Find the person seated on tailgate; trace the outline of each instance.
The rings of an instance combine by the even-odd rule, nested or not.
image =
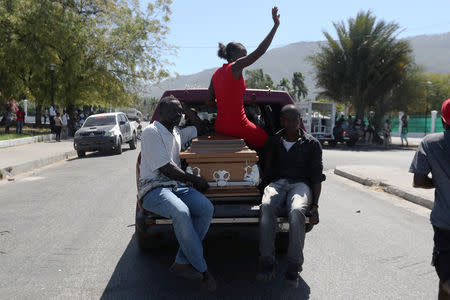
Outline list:
[[[207,190],[209,186],[205,179],[185,172],[181,168],[179,153],[182,145],[196,137],[202,128],[198,126],[191,126],[181,129],[177,127],[182,117],[183,108],[180,103],[175,97],[171,96],[162,99],[159,105],[160,120],[154,122],[142,131],[142,143],[140,171],[141,171],[138,186],[138,196],[142,199],[142,206],[147,210],[172,220],[175,235],[180,245],[175,261],[170,269],[175,275],[189,279],[204,280],[211,291],[216,289],[216,282],[207,268],[206,262],[203,256],[203,250],[202,241],[208,231],[214,208],[209,199],[200,192]],[[188,117],[193,114],[188,110],[184,110]]]
[[[246,87],[242,73],[243,69],[251,65],[263,55],[270,45],[277,29],[279,25],[279,20],[278,7],[273,7],[272,10],[273,27],[268,35],[261,43],[256,50],[248,55],[246,49],[241,43],[231,42],[225,46],[219,42],[219,47],[218,56],[227,60],[227,63],[215,71],[212,77],[208,93],[206,104],[209,106],[217,105],[217,118],[215,122],[215,130],[217,132],[245,139],[246,143],[255,148],[260,148],[266,145],[268,135],[264,130],[248,120],[245,113],[243,103],[243,97]]]
[[[295,105],[286,105],[281,109],[280,120],[282,130],[272,137],[271,144],[273,148],[272,157],[273,166],[269,174],[271,183],[265,188],[260,209],[260,269],[257,275],[257,280],[267,281],[273,279],[275,275],[275,248],[274,244],[276,232],[276,218],[286,208],[289,221],[289,243],[287,255],[288,263],[285,279],[290,286],[297,287],[299,280],[299,274],[302,270],[303,259],[303,249],[305,237],[306,216],[310,216],[310,224],[319,224],[318,203],[321,190],[321,183],[326,179],[323,173],[322,150],[320,142],[300,128],[301,121],[300,112]]]

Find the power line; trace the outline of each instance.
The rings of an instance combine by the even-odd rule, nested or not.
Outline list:
[[[402,33],[404,34],[410,31],[418,31],[423,29],[434,28],[440,26],[450,25],[450,21],[445,23],[434,24],[418,27],[406,28],[400,29],[399,34]],[[213,46],[197,45],[199,46],[193,45],[189,45],[183,46],[177,46],[173,48],[182,49],[217,49],[218,47],[217,45]],[[299,42],[294,42],[292,43],[277,44],[271,45],[271,46],[276,48]],[[254,48],[258,47],[258,45],[244,45],[248,48]],[[310,43],[319,42],[326,42],[326,40],[323,40],[319,41],[304,41],[307,42],[312,42]],[[366,38],[371,36],[373,35],[364,35]],[[337,39],[333,39],[333,41],[340,41]]]

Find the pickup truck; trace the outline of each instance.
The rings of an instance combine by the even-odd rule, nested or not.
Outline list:
[[[234,196],[221,197],[217,195],[210,199],[214,206],[214,213],[210,230],[224,230],[238,232],[245,228],[258,229],[261,199],[261,193],[253,194],[240,193],[237,190]],[[265,130],[271,135],[281,128],[279,121],[281,107],[295,103],[287,92],[266,90],[247,89],[244,95],[244,105],[248,119]],[[144,251],[158,248],[167,236],[173,234],[171,226],[172,221],[145,210],[138,198],[136,206],[136,217],[135,236],[139,248]],[[205,124],[209,133],[213,135],[216,108],[206,107],[204,101],[207,95],[207,89],[188,89],[184,90],[170,90],[165,92],[162,97],[173,95],[188,107],[196,110],[199,117]],[[282,251],[287,250],[289,225],[286,215],[277,219],[278,225],[277,248]],[[139,180],[140,153],[136,165],[136,180]],[[157,106],[151,121],[159,120],[159,112]],[[307,224],[306,232],[311,229],[312,225]],[[223,167],[226,168],[226,162]]]
[[[137,139],[137,122],[130,122],[124,113],[118,112],[113,113],[107,113],[91,115],[86,120],[81,128],[75,132],[74,141],[74,147],[77,152],[79,159],[85,156],[87,151],[94,151],[111,150],[118,154],[122,153],[122,143],[128,143],[131,149],[136,149]]]

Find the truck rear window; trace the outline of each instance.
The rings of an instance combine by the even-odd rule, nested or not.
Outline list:
[[[115,125],[116,123],[116,117],[114,116],[90,116],[85,122],[83,127],[101,126],[110,125]]]
[[[251,103],[247,104],[244,104],[245,112],[249,120],[258,126],[262,128],[269,134],[273,134],[278,131],[281,127],[279,123],[279,113],[281,108],[278,103]],[[185,105],[196,110],[197,115],[202,121],[205,125],[208,132],[215,132],[214,124],[217,114],[217,109],[214,107],[209,107],[209,108],[202,104],[196,103],[185,103]],[[189,123],[184,125],[190,125]]]

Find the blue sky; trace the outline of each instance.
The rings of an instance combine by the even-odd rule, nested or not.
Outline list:
[[[361,10],[371,10],[378,19],[398,23],[403,31],[399,37],[405,37],[422,34],[430,34],[450,32],[450,0],[430,0],[426,1],[408,0],[368,0],[364,1],[350,0],[330,0],[314,1],[282,0],[278,1],[268,0],[230,0],[226,1],[206,0],[174,0],[171,7],[172,11],[170,26],[169,43],[179,47],[177,56],[168,59],[175,64],[169,69],[181,75],[192,74],[210,68],[219,66],[224,62],[217,57],[217,42],[237,41],[243,43],[249,51],[254,50],[272,27],[271,8],[276,5],[281,15],[280,26],[270,48],[280,47],[292,43],[303,41],[315,41],[324,40],[322,30],[335,34],[331,22],[338,22],[355,16]],[[145,5],[150,1],[140,0],[141,5]]]

